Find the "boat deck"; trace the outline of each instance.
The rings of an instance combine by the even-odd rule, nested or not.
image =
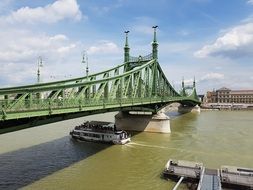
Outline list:
[[[164,170],[164,174],[168,176],[178,176],[187,177],[189,178],[196,179],[200,178],[200,176],[203,165],[202,163],[195,163],[187,161],[178,160],[178,161],[173,160],[169,160],[167,164],[168,164],[166,169]]]
[[[239,187],[240,186],[242,186],[241,190],[242,189],[253,189],[253,170],[248,168],[240,168],[232,166],[222,166],[220,171],[221,175],[221,181],[227,186],[235,185]]]
[[[84,123],[75,127],[75,130],[82,130],[88,132],[92,132],[109,133],[114,133],[116,130],[116,128],[114,124],[110,122],[98,121],[88,121]]]

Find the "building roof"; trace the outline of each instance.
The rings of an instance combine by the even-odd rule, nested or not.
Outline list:
[[[216,91],[207,91],[207,93],[205,94],[212,95],[216,95]]]
[[[231,89],[224,87],[221,88],[216,91],[231,91]]]
[[[247,95],[253,95],[253,90],[233,90],[229,93],[232,94],[237,94],[240,95],[238,94]]]

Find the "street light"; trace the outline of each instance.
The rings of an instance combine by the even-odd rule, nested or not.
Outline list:
[[[38,64],[37,77],[37,83],[40,83],[40,67],[43,67],[42,61],[42,57],[40,55],[38,58]]]
[[[84,64],[84,66],[86,62],[86,67],[85,71],[86,73],[86,77],[88,78],[89,71],[88,62],[88,57],[86,51],[83,51],[82,60],[82,64]]]

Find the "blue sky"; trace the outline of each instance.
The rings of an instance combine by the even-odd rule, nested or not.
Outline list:
[[[151,53],[152,25],[158,25],[159,61],[170,82],[178,89],[183,76],[186,82],[191,83],[195,75],[199,93],[225,86],[232,89],[253,89],[253,0],[161,0],[151,1],[137,0],[57,0],[1,0],[0,5],[0,87],[36,83],[37,60],[38,56],[42,56],[43,64],[41,71],[43,81],[59,80],[85,75],[85,66],[81,64],[81,57],[84,50],[88,52],[90,69],[92,73],[106,69],[122,63],[123,59],[124,31],[130,29],[129,38],[130,51],[132,56],[145,55]]]

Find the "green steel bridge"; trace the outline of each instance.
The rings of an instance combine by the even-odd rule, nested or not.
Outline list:
[[[170,103],[177,102],[185,106],[194,106],[200,104],[196,91],[195,84],[195,79],[192,86],[184,86],[184,82],[182,82],[182,89],[180,93],[174,89],[167,79],[158,61],[158,43],[156,37],[156,27],[154,27],[154,38],[152,44],[152,53],[146,56],[134,57],[130,56],[130,49],[128,43],[128,32],[126,32],[126,40],[124,50],[124,63],[108,70],[83,77],[60,81],[44,83],[39,83],[31,85],[5,88],[0,88],[0,129],[7,126],[11,122],[18,122],[23,120],[32,122],[39,118],[42,119],[58,117],[59,120],[72,118],[99,113],[114,111],[149,111],[155,113]],[[192,93],[187,92],[190,87]]]

